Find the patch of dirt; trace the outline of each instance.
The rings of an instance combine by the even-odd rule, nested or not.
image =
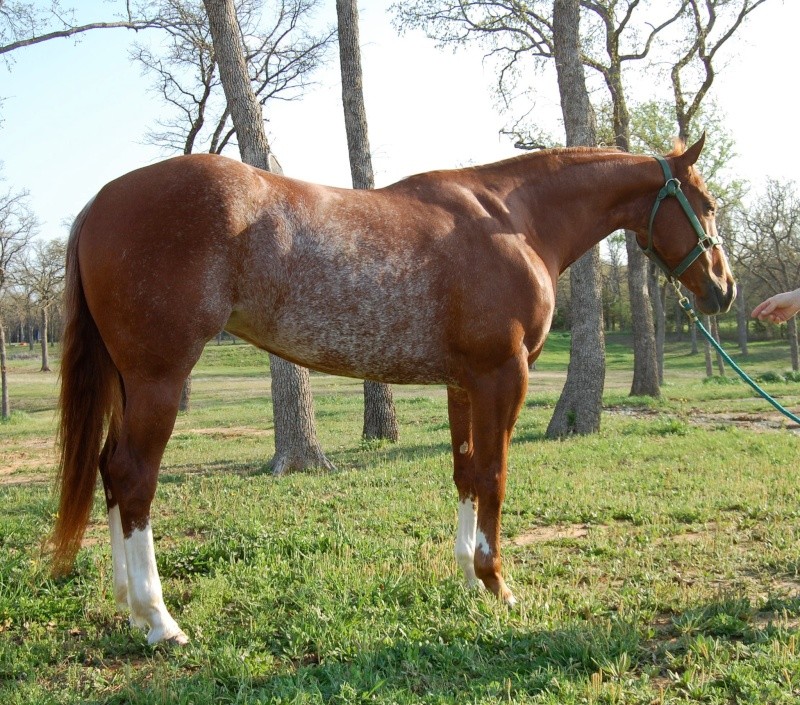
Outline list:
[[[794,617],[788,618],[786,615],[775,612],[760,612],[753,617],[751,623],[758,628],[766,628],[772,624],[776,624],[788,630],[792,630],[797,629],[800,624],[800,618]]]
[[[272,434],[272,430],[259,429],[247,427],[218,427],[212,428],[189,429],[181,433],[215,436],[226,438],[233,438],[257,436],[267,436]]]
[[[84,548],[106,543],[110,541],[108,531],[108,526],[104,523],[91,522],[86,528],[81,544]]]
[[[710,426],[715,427],[728,425],[755,431],[786,430],[800,434],[800,425],[794,423],[782,414],[778,412],[771,412],[766,409],[762,412],[707,412],[693,407],[687,413],[677,416],[681,420],[693,425],[706,427]],[[657,410],[645,408],[622,406],[604,407],[603,413],[638,418],[650,418],[664,414]]]
[[[517,536],[512,539],[512,544],[518,546],[525,546],[533,544],[566,539],[579,539],[587,537],[589,532],[587,525],[580,524],[578,525],[564,525],[544,526],[536,527]]]
[[[675,534],[660,538],[658,541],[662,543],[695,544],[708,540],[715,533],[720,531],[720,528],[716,522],[709,522],[698,529]]]
[[[48,482],[51,478],[47,473],[41,472],[41,468],[52,464],[54,460],[53,440],[45,438],[37,438],[13,443],[13,450],[2,450],[3,461],[0,470],[0,486],[10,486],[34,483]]]
[[[0,486],[7,487],[11,487],[20,485],[39,484],[46,484],[50,483],[52,479],[49,475],[43,474],[14,473],[9,475],[0,475]]]
[[[800,431],[800,426],[792,422],[778,412],[773,413],[723,412],[702,412],[693,408],[689,413],[686,420],[690,423],[701,426],[711,426],[730,425],[754,431],[781,430],[788,430],[796,433]]]

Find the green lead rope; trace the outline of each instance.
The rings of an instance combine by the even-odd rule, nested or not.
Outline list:
[[[679,303],[681,307],[687,315],[695,324],[708,341],[745,382],[777,410],[800,426],[800,418],[788,410],[778,402],[764,390],[738,366],[709,332],[702,324],[692,307],[688,298],[681,293],[680,286],[677,282],[673,282],[679,297]]]

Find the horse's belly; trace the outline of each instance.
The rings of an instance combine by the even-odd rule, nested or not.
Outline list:
[[[401,384],[406,383],[432,384],[452,382],[444,345],[437,330],[424,314],[410,312],[400,320],[395,316],[371,316],[315,311],[313,307],[302,311],[286,310],[275,316],[234,311],[226,329],[273,353],[305,367],[332,374]]]

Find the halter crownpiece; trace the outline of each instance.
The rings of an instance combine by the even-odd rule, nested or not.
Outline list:
[[[655,263],[665,274],[668,280],[672,282],[686,271],[702,253],[714,246],[722,246],[722,238],[717,235],[708,235],[704,230],[690,204],[681,189],[681,182],[673,176],[668,162],[662,156],[654,156],[661,166],[666,183],[659,192],[651,212],[648,228],[648,240],[647,247],[642,248],[645,255]],[[671,270],[656,252],[653,247],[653,225],[656,214],[663,201],[669,197],[675,197],[681,206],[698,238],[698,243],[688,254],[677,267]]]

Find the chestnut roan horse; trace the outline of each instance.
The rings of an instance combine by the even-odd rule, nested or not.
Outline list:
[[[622,227],[636,232],[642,245],[695,294],[699,310],[712,314],[729,309],[736,288],[716,232],[713,201],[693,166],[702,148],[702,140],[684,152],[677,150],[663,161],[601,148],[549,150],[478,167],[419,174],[377,191],[355,191],[314,185],[263,172],[222,156],[182,156],[136,170],[106,185],[79,215],[71,230],[67,258],[66,325],[62,358],[60,506],[53,537],[55,568],[68,570],[80,545],[92,504],[98,468],[105,490],[112,547],[115,600],[147,634],[149,643],[187,638],[164,606],[149,517],[161,459],[175,421],[182,384],[208,341],[223,329],[295,363],[329,373],[392,383],[446,384],[455,478],[459,501],[455,556],[469,584],[482,584],[509,605],[515,601],[501,574],[500,524],[509,440],[526,392],[529,366],[541,352],[553,314],[557,278],[569,265],[608,234]],[[672,196],[677,189],[689,202],[664,196],[672,174]]]

